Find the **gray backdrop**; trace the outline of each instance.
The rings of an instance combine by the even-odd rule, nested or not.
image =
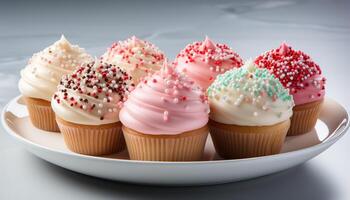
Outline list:
[[[81,1],[70,2],[58,1],[31,1],[16,2],[12,1],[0,3],[0,104],[1,108],[12,98],[19,94],[17,87],[19,72],[31,55],[57,40],[63,32],[71,42],[86,48],[89,53],[100,56],[113,41],[122,40],[132,35],[151,41],[161,48],[172,59],[187,43],[197,40],[202,40],[206,34],[218,42],[227,43],[245,59],[256,56],[265,51],[278,46],[282,41],[286,41],[296,48],[309,53],[322,68],[327,78],[327,96],[335,99],[347,107],[350,108],[349,79],[350,68],[348,64],[350,48],[350,1],[333,1],[329,0],[311,1],[285,0],[253,1],[185,1],[171,1],[126,2],[108,1],[95,2]],[[350,143],[348,134],[333,147],[308,163],[287,171],[258,179],[236,183],[206,187],[195,187],[177,188],[140,186],[102,180],[74,173],[52,165],[35,157],[16,145],[1,127],[0,136],[0,200],[17,199],[164,199],[193,199],[197,198],[208,199],[285,199],[350,199],[350,163],[349,159]]]

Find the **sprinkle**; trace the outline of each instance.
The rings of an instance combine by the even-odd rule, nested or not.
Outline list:
[[[116,105],[121,107],[127,96],[131,90],[133,84],[129,75],[114,65],[109,64],[96,61],[82,65],[75,70],[71,75],[67,75],[62,78],[58,87],[58,91],[54,95],[57,102],[60,102],[61,100],[68,101],[70,106],[85,110],[90,113],[98,106],[97,115],[104,116],[108,112],[118,112],[117,108],[111,107]],[[116,96],[123,101],[116,102],[113,97]],[[82,97],[76,97],[69,94],[80,94]],[[89,98],[83,98],[83,96],[89,96]],[[114,104],[107,104],[111,102]],[[103,116],[101,120],[105,119]],[[91,98],[93,100],[87,100]]]
[[[191,116],[203,115],[203,110],[208,109],[208,105],[207,98],[204,92],[195,84],[188,77],[174,69],[174,65],[165,63],[161,69],[161,70],[147,76],[145,79],[150,80],[146,83],[141,83],[138,85],[143,85],[143,87],[137,87],[134,92],[145,92],[145,94],[159,98],[157,102],[161,105],[166,105],[171,107],[172,103],[174,108],[170,112],[181,113],[185,116]],[[170,120],[169,110],[161,110],[162,118],[164,123]],[[138,98],[140,97],[137,95],[130,95],[128,103],[127,102],[125,106],[127,107],[137,102],[131,99]],[[149,117],[147,113],[138,113],[141,115],[145,115],[145,117]],[[187,117],[186,117],[181,120],[191,120]],[[153,83],[153,79],[157,79],[157,83]],[[189,109],[193,105],[195,109]],[[204,108],[200,110],[196,108]],[[190,115],[186,115],[187,112]],[[200,104],[203,103],[204,105]]]
[[[167,115],[169,115],[168,111],[164,111],[163,115],[163,119],[164,121],[168,121],[169,116]]]
[[[146,64],[158,66],[162,64],[165,58],[164,54],[154,45],[146,41],[133,37],[124,41],[120,41],[112,44],[107,50],[102,59],[106,62],[110,62],[117,56],[121,56],[123,61],[127,63],[131,64],[136,67],[130,69],[132,75],[136,70],[140,71],[141,69],[146,75],[149,71],[153,73],[155,70],[159,69],[154,67],[142,68]],[[145,62],[146,56],[149,62]]]
[[[307,82],[304,86],[303,82],[316,75],[321,75],[321,70],[319,66],[314,62],[311,59],[308,55],[300,51],[296,51],[286,44],[284,42],[279,48],[272,50],[261,55],[256,58],[255,63],[261,68],[266,68],[280,80],[283,86],[293,90],[289,90],[293,93],[298,93],[299,90],[304,90],[308,86]],[[314,80],[312,84],[316,87],[321,86],[321,88],[324,87],[324,82],[318,80]]]
[[[263,110],[268,110],[267,103],[271,101],[275,101],[278,99],[289,104],[293,103],[291,94],[289,96],[289,91],[283,87],[279,80],[266,69],[257,68],[254,63],[250,62],[245,64],[248,65],[237,69],[230,70],[223,74],[217,76],[217,77],[213,84],[207,90],[209,98],[213,100],[219,101],[220,99],[226,103],[231,104],[231,100],[234,106],[240,106],[242,103],[247,104],[255,105],[257,108],[261,108]],[[259,113],[258,112],[252,114],[255,116]],[[222,93],[222,96],[218,95]]]
[[[202,42],[195,42],[186,46],[177,56],[176,59],[185,59],[185,63],[189,63],[196,62],[197,58],[200,58],[197,60],[202,62],[207,63],[211,60],[215,63],[215,67],[211,66],[208,68],[212,71],[218,71],[223,72],[229,69],[222,68],[225,63],[224,61],[229,61],[232,63],[234,63],[233,66],[236,67],[243,65],[243,61],[237,53],[236,53],[230,48],[225,44],[221,44],[212,42],[208,37]]]

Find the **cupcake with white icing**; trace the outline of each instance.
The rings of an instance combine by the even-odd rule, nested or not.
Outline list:
[[[116,65],[131,75],[135,84],[139,83],[143,78],[149,74],[153,74],[154,72],[159,70],[163,63],[165,58],[164,54],[153,44],[149,42],[145,41],[134,36],[124,41],[119,41],[111,45],[101,58],[104,62]]]
[[[85,52],[85,50],[76,45],[73,45],[62,35],[61,39],[56,42],[42,51],[37,53],[32,56],[27,65],[21,72],[21,78],[19,82],[19,89],[23,96],[26,102],[32,124],[37,128],[48,131],[59,131],[56,123],[54,114],[51,108],[50,102],[53,95],[62,76],[71,72],[79,65],[85,62],[90,62],[93,58]]]
[[[57,91],[52,99],[52,107],[56,115],[56,119],[67,146],[71,150],[80,154],[93,155],[99,155],[110,154],[122,150],[125,145],[121,130],[121,124],[119,120],[119,111],[129,92],[134,86],[131,80],[131,76],[115,65],[108,64],[98,60],[91,63],[84,64],[71,74],[63,77]]]
[[[223,74],[218,76],[214,82],[208,89],[208,97],[211,111],[209,125],[210,131],[216,150],[221,157],[228,158],[241,158],[261,156],[279,153],[290,125],[290,118],[292,115],[292,109],[294,105],[293,98],[274,75],[270,74],[268,70],[259,68],[249,59],[242,68],[230,70]]]

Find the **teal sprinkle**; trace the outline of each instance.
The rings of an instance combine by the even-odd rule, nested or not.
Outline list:
[[[209,96],[212,96],[214,91],[220,91],[225,88],[236,90],[241,88],[242,92],[251,93],[248,91],[250,87],[255,97],[257,97],[263,92],[267,94],[271,98],[274,96],[283,101],[291,101],[292,97],[289,93],[283,86],[275,76],[270,73],[267,69],[255,68],[253,72],[249,72],[245,66],[240,68],[232,69],[223,74],[218,75],[215,80],[212,84],[207,90]],[[255,82],[249,80],[248,75],[251,75]],[[244,80],[240,83],[239,80]],[[268,84],[267,86],[266,81]]]

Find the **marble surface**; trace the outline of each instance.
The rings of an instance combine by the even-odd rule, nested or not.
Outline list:
[[[282,41],[286,41],[296,48],[309,53],[322,68],[327,78],[327,96],[334,98],[346,107],[350,109],[350,95],[347,91],[350,81],[348,77],[350,70],[347,62],[350,50],[350,1],[342,0],[335,1],[327,0],[304,1],[300,0],[238,1],[168,1],[153,1],[144,2],[131,2],[103,1],[99,2],[81,1],[68,2],[60,1],[13,1],[1,4],[0,10],[0,109],[10,100],[19,94],[17,87],[20,69],[24,67],[29,57],[58,39],[62,32],[74,43],[86,48],[88,52],[97,56],[101,55],[113,41],[124,39],[132,34],[157,44],[172,59],[187,43],[202,39],[207,34],[215,41],[227,43],[245,59],[256,56],[262,52],[278,46]],[[201,187],[153,187],[106,181],[74,173],[52,165],[39,159],[17,146],[1,127],[0,132],[0,199],[159,199],[260,199],[333,199],[350,199],[350,172],[350,162],[348,154],[350,150],[350,136],[346,135],[334,146],[316,158],[298,167],[273,175],[247,181],[222,185]]]

